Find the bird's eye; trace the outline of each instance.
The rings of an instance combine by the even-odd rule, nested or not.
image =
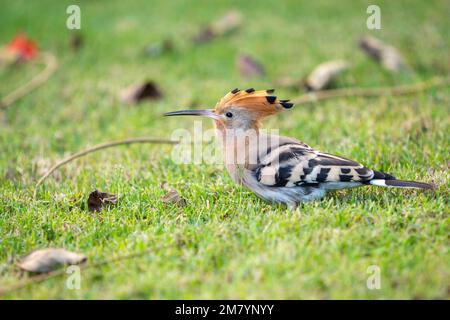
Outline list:
[[[226,112],[225,115],[226,117],[231,118],[233,117],[233,114],[230,112]]]

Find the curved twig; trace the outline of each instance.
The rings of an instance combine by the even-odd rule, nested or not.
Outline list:
[[[406,85],[394,87],[376,88],[348,88],[329,90],[325,90],[309,93],[293,99],[292,102],[296,104],[303,104],[316,102],[333,98],[344,97],[368,97],[389,96],[393,96],[413,94],[418,92],[427,90],[434,87],[440,87],[450,85],[450,78],[433,78],[432,80],[418,83],[413,85]]]
[[[121,140],[103,143],[75,153],[60,161],[50,168],[38,181],[35,187],[33,197],[35,198],[39,187],[52,173],[62,166],[76,159],[91,153],[104,149],[120,145],[127,145],[137,143],[167,144],[177,144],[180,142],[175,140],[152,138],[130,138],[132,139]]]
[[[52,54],[48,52],[43,52],[39,55],[43,60],[45,64],[45,68],[38,74],[28,82],[22,86],[16,89],[4,97],[0,99],[0,110],[8,108],[11,104],[23,97],[47,81],[52,74],[56,71],[58,65],[56,57]]]

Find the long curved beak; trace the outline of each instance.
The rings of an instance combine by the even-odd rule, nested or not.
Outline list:
[[[214,111],[210,109],[205,109],[207,110],[182,110],[165,113],[164,112],[164,116],[187,116],[185,115],[194,116],[202,116],[210,118],[217,120],[221,119],[219,115],[217,115]]]

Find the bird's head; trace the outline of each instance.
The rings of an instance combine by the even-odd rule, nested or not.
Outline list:
[[[259,129],[261,120],[284,110],[292,108],[294,105],[287,100],[279,100],[276,96],[272,95],[275,90],[264,90],[256,91],[252,88],[244,90],[235,89],[225,95],[216,105],[214,109],[194,110],[183,110],[165,113],[165,116],[174,116],[185,115],[204,116],[214,119],[216,125],[219,130],[225,130],[229,129],[240,130]]]

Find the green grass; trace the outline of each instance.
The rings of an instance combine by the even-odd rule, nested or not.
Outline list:
[[[59,57],[59,69],[48,83],[0,114],[0,288],[6,288],[24,280],[11,262],[36,248],[61,247],[85,253],[91,263],[150,249],[150,255],[82,271],[81,290],[66,289],[66,275],[5,294],[7,299],[45,298],[189,298],[353,298],[362,299],[449,298],[449,133],[450,92],[447,87],[407,97],[338,99],[310,106],[299,106],[265,124],[320,149],[358,160],[369,167],[389,172],[404,179],[434,181],[438,187],[435,192],[366,188],[334,193],[321,201],[303,204],[295,212],[263,202],[250,192],[235,185],[219,165],[177,165],[171,159],[171,146],[137,145],[106,150],[73,162],[47,180],[34,201],[32,195],[36,181],[49,166],[68,154],[100,142],[137,136],[168,137],[176,127],[192,130],[193,120],[161,118],[161,114],[193,103],[201,107],[211,107],[224,93],[235,87],[269,88],[275,79],[288,75],[300,78],[321,61],[339,58],[351,60],[355,67],[338,81],[338,87],[360,86],[373,87],[411,83],[450,73],[450,9],[448,1],[384,1],[379,4],[382,11],[382,31],[369,31],[365,27],[369,2],[342,1],[332,7],[325,1],[290,1],[279,4],[268,1],[195,1],[136,1],[80,2],[85,46],[80,52],[72,52],[67,45],[72,31],[65,29],[66,7],[74,1],[11,1],[0,10],[0,43],[6,43],[19,28]],[[362,34],[371,34],[397,46],[415,71],[406,75],[390,75],[356,49],[356,41]],[[195,48],[188,42],[198,28],[233,6],[246,16],[245,28],[235,34]],[[121,88],[146,79],[154,79],[166,94],[163,100],[131,107],[122,105],[117,96]],[[118,206],[94,215],[86,210],[87,195],[96,188],[120,194]],[[234,66],[236,53],[253,54],[267,69],[266,77],[244,80]],[[35,67],[21,66],[17,70],[0,70],[1,97],[30,77]],[[173,38],[178,51],[154,59],[141,55],[144,45],[168,37]],[[177,189],[189,203],[183,208],[162,204],[162,181]],[[367,269],[371,264],[381,267],[381,290],[366,289]],[[286,90],[277,90],[282,98],[292,98],[300,93]],[[204,128],[213,124],[205,121]]]

